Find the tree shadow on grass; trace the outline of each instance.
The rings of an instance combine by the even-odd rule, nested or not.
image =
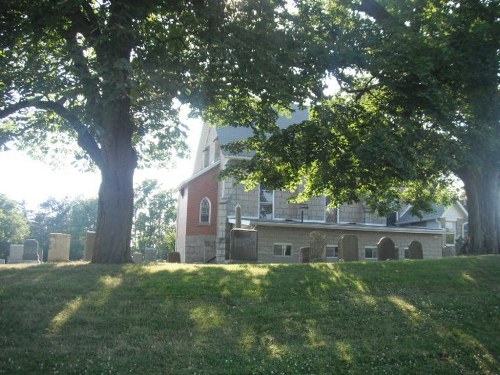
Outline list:
[[[486,264],[481,260],[443,272],[440,262],[393,262],[370,265],[356,264],[274,265],[209,265],[107,266],[87,265],[63,266],[47,265],[20,270],[1,270],[0,275],[0,330],[5,333],[0,352],[0,373],[67,373],[228,374],[435,373],[495,373],[498,369],[498,335],[493,331],[485,332],[484,327],[492,327],[483,321],[475,322],[473,315],[480,312],[498,328],[498,316],[493,316],[498,304],[498,294],[480,304],[464,300],[458,303],[455,298],[466,293],[472,299],[484,297],[499,285],[491,285],[482,292],[470,287],[475,283],[482,286],[491,273],[481,271]],[[471,305],[480,305],[470,313]],[[426,278],[431,273],[435,280]]]

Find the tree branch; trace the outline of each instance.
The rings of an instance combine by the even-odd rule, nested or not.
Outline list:
[[[70,124],[77,134],[78,145],[85,150],[94,162],[100,167],[102,164],[102,153],[96,141],[87,128],[76,115],[61,104],[57,102],[38,99],[31,99],[33,100],[21,101],[1,110],[0,111],[0,119],[7,117],[23,109],[32,107],[54,112]]]
[[[386,8],[381,5],[375,0],[362,0],[362,3],[359,9],[361,11],[374,18],[378,22],[385,21],[393,19],[393,17],[386,9]]]

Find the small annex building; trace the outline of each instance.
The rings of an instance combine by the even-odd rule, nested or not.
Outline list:
[[[397,260],[410,257],[408,249],[412,242],[420,244],[422,258],[435,258],[454,253],[455,239],[467,236],[467,212],[459,202],[451,207],[436,206],[433,214],[425,215],[421,218],[411,215],[409,206],[388,218],[372,213],[364,203],[346,204],[334,209],[328,209],[326,196],[316,197],[302,204],[293,204],[288,202],[292,192],[280,190],[269,190],[261,185],[247,192],[244,186],[229,178],[221,181],[217,178],[220,172],[231,159],[250,157],[249,155],[230,155],[221,150],[221,146],[251,136],[251,129],[239,127],[214,128],[204,123],[194,162],[193,175],[178,186],[178,203],[176,249],[180,253],[182,262],[195,263],[215,262],[222,263],[228,261],[230,250],[230,233],[235,223],[235,212],[237,204],[241,207],[242,227],[255,229],[258,233],[257,254],[259,263],[284,263],[299,262],[300,248],[309,246],[311,232],[321,232],[326,241],[326,261],[337,261],[339,257],[339,240],[347,234],[357,236],[357,260],[378,260],[377,246],[382,238],[390,238],[394,244]],[[290,118],[280,117],[277,122],[281,128],[307,120],[308,111],[296,111]]]

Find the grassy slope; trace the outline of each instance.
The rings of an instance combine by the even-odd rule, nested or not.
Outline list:
[[[0,374],[196,374],[329,374],[333,373],[372,374],[494,374],[500,371],[500,256],[478,257],[415,261],[302,265],[204,265],[104,266],[82,264],[0,267]]]

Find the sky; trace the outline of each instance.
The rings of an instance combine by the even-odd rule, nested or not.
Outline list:
[[[25,202],[27,209],[36,209],[38,205],[50,197],[61,199],[68,197],[97,197],[100,181],[100,175],[98,171],[93,173],[79,171],[68,164],[68,166],[57,170],[42,161],[33,160],[23,152],[14,150],[0,152],[0,194],[4,194],[9,198],[19,202]],[[191,151],[191,158],[177,159],[173,169],[143,170],[136,170],[134,178],[134,184],[147,178],[160,180],[164,189],[175,188],[192,174],[193,166],[193,158],[197,147],[202,125],[201,119],[190,119],[183,115],[182,121],[188,126],[188,137],[187,141]]]

